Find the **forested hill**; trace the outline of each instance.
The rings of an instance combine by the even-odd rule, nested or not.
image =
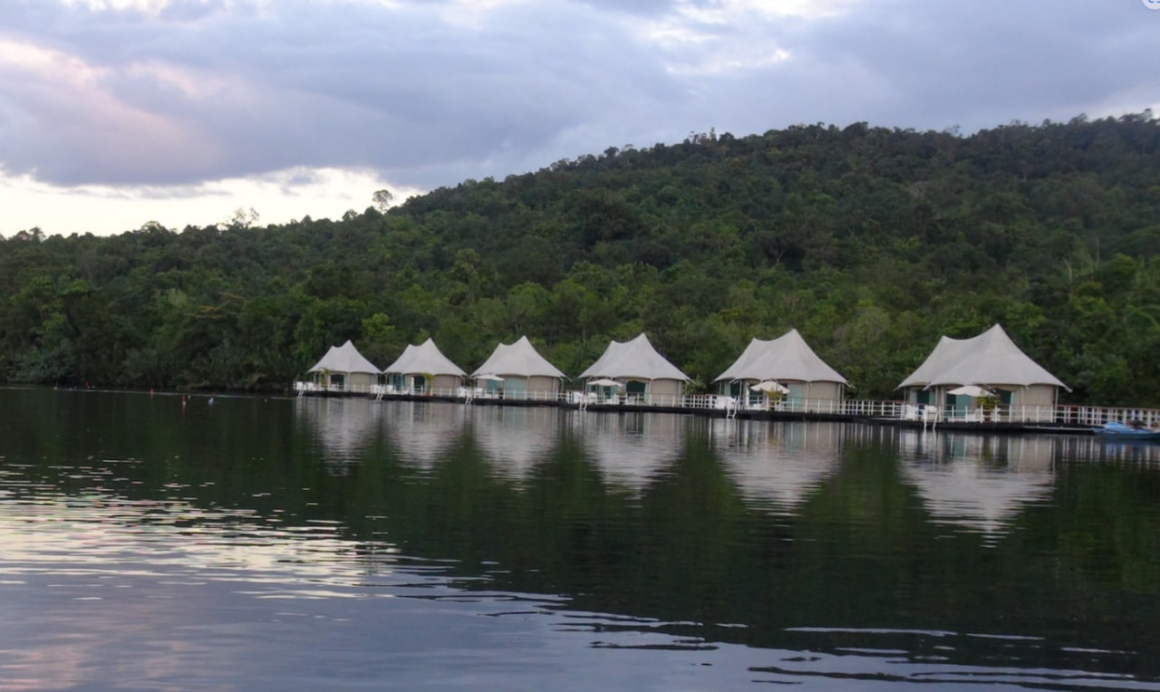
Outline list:
[[[1074,388],[1071,401],[1160,406],[1160,123],[1148,112],[1116,119],[1004,126],[970,135],[867,127],[801,126],[746,137],[694,135],[678,145],[614,149],[501,181],[471,181],[410,200],[384,215],[371,208],[336,221],[307,219],[286,225],[187,228],[179,233],[153,225],[114,237],[17,235],[0,243],[0,378],[10,382],[77,383],[159,387],[269,387],[286,385],[334,345],[349,339],[382,368],[408,344],[432,336],[446,354],[470,372],[497,344],[526,334],[558,367],[575,376],[601,353],[610,339],[624,340],[644,330],[662,353],[705,386],[737,356],[752,337],[773,338],[796,326],[812,346],[855,385],[857,396],[884,397],[930,352],[940,335],[973,336],[999,321],[1026,352]]]

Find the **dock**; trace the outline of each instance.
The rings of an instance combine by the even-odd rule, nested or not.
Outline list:
[[[483,393],[473,388],[440,389],[399,391],[385,385],[322,385],[312,382],[295,382],[297,396],[360,397],[381,401],[442,402],[474,406],[553,407],[604,413],[655,413],[775,421],[855,422],[910,428],[1014,434],[1091,434],[1094,429],[1110,422],[1140,421],[1147,426],[1160,425],[1160,409],[1060,405],[1044,406],[998,406],[989,411],[972,410],[968,412],[956,407],[913,406],[901,400],[871,400],[853,399],[831,400],[789,399],[773,402],[763,396],[751,396],[747,400],[714,394],[658,395],[615,395],[607,397],[595,393],[579,391],[545,392],[521,392],[516,396]]]

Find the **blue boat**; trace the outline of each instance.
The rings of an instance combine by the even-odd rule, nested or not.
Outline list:
[[[1142,426],[1136,426],[1119,422],[1111,422],[1093,430],[1098,435],[1102,435],[1111,438],[1116,438],[1122,440],[1160,440],[1160,429],[1155,429]]]

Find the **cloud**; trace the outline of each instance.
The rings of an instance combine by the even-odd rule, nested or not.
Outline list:
[[[710,127],[742,135],[801,122],[851,122],[938,129],[958,123],[967,131],[1008,122],[1136,110],[1160,102],[1160,81],[1150,74],[1147,57],[1160,36],[1160,15],[1135,2],[1009,2],[933,3],[920,0],[647,0],[631,3],[585,0],[43,0],[0,5],[0,164],[6,172],[62,189],[78,186],[182,188],[294,170],[360,170],[402,186],[423,189],[491,175],[501,177],[613,146],[670,142]]]
[[[967,132],[1020,119],[1035,122],[1046,118],[1067,120],[1083,111],[1095,116],[1143,109],[1160,98],[1160,81],[1151,76],[1147,62],[1139,59],[1160,36],[1160,24],[1135,3],[1007,3],[985,0],[969,4],[890,2],[868,3],[856,15],[820,19],[773,33],[790,58],[767,69],[727,75],[704,87],[712,99],[734,99],[727,126],[745,133],[797,122],[870,122],[878,125],[938,129],[958,123]]]
[[[79,31],[57,34],[55,54],[72,65],[66,73],[88,75],[83,82],[53,78],[54,68],[33,74],[16,62],[0,62],[0,86],[23,131],[0,145],[0,158],[8,168],[67,185],[100,182],[117,184],[182,183],[302,165],[375,167],[389,173],[465,166],[540,148],[555,135],[594,120],[620,118],[631,121],[674,104],[681,98],[681,89],[623,33],[624,22],[595,17],[584,6],[565,4],[551,11],[530,11],[522,4],[487,10],[483,27],[467,16],[472,11],[413,5],[395,8],[365,3],[311,3],[288,1],[239,13],[223,6],[194,20],[168,21],[168,14],[191,15],[172,4],[156,16],[60,8],[52,24],[79,23]]]
[[[0,174],[0,207],[6,211],[0,218],[0,234],[8,236],[35,226],[50,234],[92,233],[102,235],[134,230],[151,221],[173,229],[181,229],[188,225],[202,227],[226,221],[239,209],[256,209],[263,224],[285,223],[305,217],[338,219],[348,211],[362,212],[372,205],[373,191],[390,188],[398,204],[422,190],[390,184],[372,171],[334,168],[295,168],[242,178],[232,178],[188,185],[134,186],[89,185],[66,187],[44,183],[29,175]]]

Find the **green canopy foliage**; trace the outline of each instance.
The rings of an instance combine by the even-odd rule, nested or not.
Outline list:
[[[574,376],[601,353],[608,340],[630,338],[644,329],[661,352],[699,382],[711,382],[754,337],[773,338],[795,326],[822,357],[851,380],[861,397],[887,397],[944,334],[966,338],[1000,322],[1027,353],[1074,388],[1073,402],[1160,406],[1160,123],[1147,112],[1113,119],[1004,126],[970,135],[868,127],[796,126],[752,136],[692,135],[681,144],[608,150],[501,180],[472,180],[411,199],[382,213],[381,204],[342,219],[168,230],[156,224],[108,238],[21,233],[0,242],[0,380],[35,382],[88,382],[132,386],[279,387],[288,384],[331,346],[350,338],[385,365],[407,343],[432,335],[446,354],[468,370],[483,362],[496,343],[527,334],[558,367]]]

